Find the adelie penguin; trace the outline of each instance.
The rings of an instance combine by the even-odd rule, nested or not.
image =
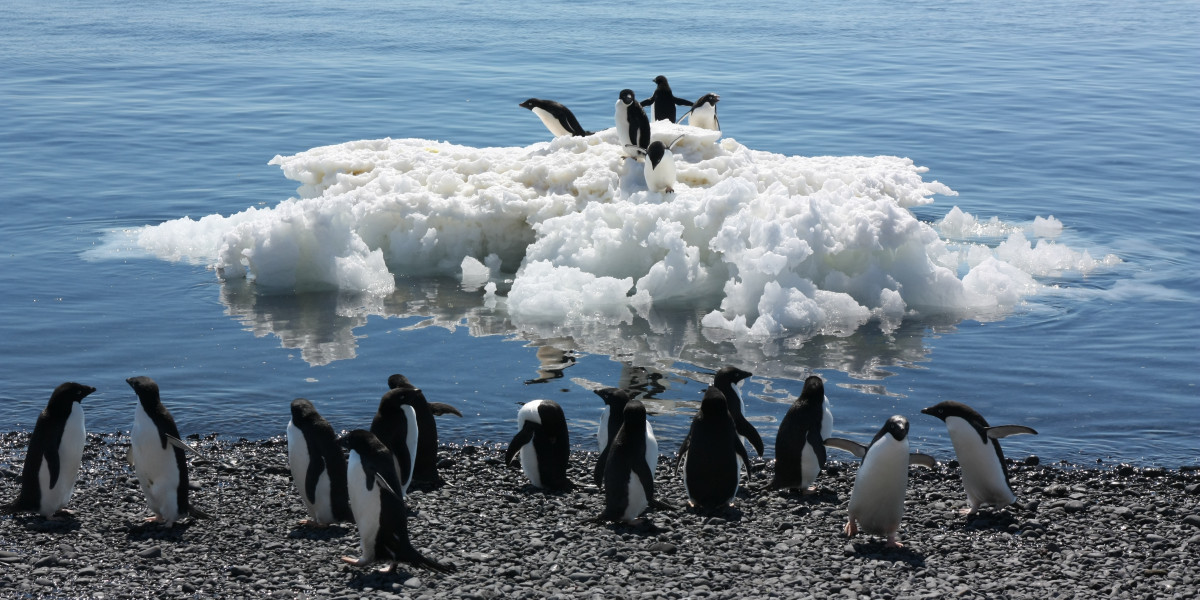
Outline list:
[[[682,464],[683,479],[690,505],[699,509],[709,511],[729,506],[737,493],[740,479],[739,460],[744,464],[749,474],[749,458],[736,430],[733,420],[726,405],[726,397],[715,387],[710,386],[706,389],[699,411],[693,419],[688,433],[679,451],[679,460]]]
[[[745,405],[744,400],[740,398],[735,388],[738,383],[750,377],[752,373],[743,370],[732,366],[727,366],[718,370],[714,376],[713,386],[720,390],[725,397],[729,411],[739,435],[750,443],[758,455],[763,457],[764,445],[761,436],[745,417]]]
[[[350,505],[359,534],[361,555],[358,559],[343,555],[342,561],[355,566],[365,566],[377,561],[388,561],[392,563],[385,571],[393,570],[398,561],[441,573],[453,572],[455,567],[438,563],[422,555],[412,544],[409,537],[406,509],[390,451],[376,436],[360,428],[349,433],[347,439],[349,450],[347,479]]]
[[[653,80],[657,88],[650,98],[641,101],[641,106],[652,105],[653,120],[666,120],[676,123],[676,106],[693,106],[692,102],[681,98],[675,97],[665,76],[659,75]]]
[[[347,465],[345,456],[332,427],[317,411],[311,402],[303,398],[296,398],[291,404],[291,418],[287,427],[287,438],[289,462],[294,481],[309,517],[300,524],[323,526],[337,522],[352,521],[347,488]]]
[[[653,192],[673,194],[676,181],[676,171],[674,157],[671,148],[683,137],[680,136],[670,144],[665,144],[660,141],[652,141],[646,150],[646,159],[644,163],[644,175],[648,189]]]
[[[668,510],[673,508],[655,499],[654,479],[658,458],[658,445],[647,419],[645,406],[636,399],[627,402],[622,409],[623,417],[620,427],[612,441],[601,454],[606,466],[604,472],[606,496],[605,510],[595,520],[634,523],[645,510],[651,506]]]
[[[706,129],[720,131],[720,127],[716,109],[716,105],[720,99],[719,95],[712,93],[708,93],[698,99],[684,116],[688,118],[688,124],[691,126]]]
[[[976,411],[965,404],[954,401],[946,401],[924,409],[922,413],[939,418],[945,423],[961,468],[963,482],[970,508],[964,511],[968,514],[974,514],[980,507],[989,505],[999,507],[1011,505],[1017,500],[1011,488],[1003,454],[999,442],[1001,438],[1018,434],[1038,434],[1033,428],[1017,425],[989,426],[988,422]]]
[[[86,437],[82,400],[95,391],[94,387],[72,382],[67,382],[58,386],[52,393],[46,408],[39,414],[30,438],[21,479],[21,487],[16,499],[0,508],[0,514],[22,511],[34,511],[48,518],[54,515],[68,503],[80,468]]]
[[[206,514],[194,507],[189,500],[189,476],[185,451],[194,451],[180,440],[174,418],[161,402],[158,384],[148,377],[140,376],[126,379],[137,396],[129,457],[147,500],[149,509],[155,514],[146,520],[160,522],[169,527],[184,516],[207,518]]]
[[[609,387],[593,391],[604,401],[605,405],[601,413],[598,429],[598,443],[600,454],[594,472],[593,480],[596,485],[602,488],[604,484],[604,471],[606,466],[607,452],[609,447],[619,431],[624,419],[624,408],[630,400],[630,394],[625,389]]]
[[[383,395],[370,427],[370,432],[378,438],[389,450],[393,458],[399,483],[398,492],[406,495],[412,482],[419,436],[417,415],[413,405],[420,394],[420,390],[406,387],[392,388]]]
[[[461,418],[462,414],[459,410],[448,404],[437,402],[428,402],[422,391],[414,386],[403,374],[392,374],[387,381],[390,389],[409,389],[416,393],[409,395],[409,405],[413,408],[417,430],[417,440],[415,457],[412,472],[412,480],[424,485],[440,486],[446,483],[437,470],[438,437],[435,416],[455,415]]]
[[[519,409],[517,418],[518,432],[512,440],[505,454],[504,463],[509,465],[518,454],[523,473],[535,487],[558,491],[570,490],[575,486],[567,477],[570,446],[565,416],[560,406],[551,400],[538,399],[528,402]]]
[[[591,136],[594,132],[587,131],[582,128],[573,113],[565,106],[555,101],[535,98],[531,98],[518,105],[524,108],[531,110],[543,123],[554,136]]]
[[[826,462],[825,440],[831,437],[833,417],[828,399],[825,395],[823,382],[819,376],[814,375],[807,378],[800,396],[793,403],[780,424],[776,438],[776,456],[774,476],[768,489],[798,489],[805,493],[815,492],[812,486]]]
[[[848,451],[863,460],[856,474],[848,506],[849,517],[844,529],[847,537],[853,537],[860,531],[870,534],[886,536],[888,547],[903,547],[898,540],[898,533],[903,514],[909,464],[931,467],[936,466],[936,461],[928,455],[909,452],[909,422],[902,416],[896,415],[889,418],[867,447],[839,437],[825,440],[825,445]]]
[[[626,154],[630,156],[638,157],[646,151],[650,144],[650,123],[632,90],[626,89],[620,92],[619,97],[615,105],[615,121],[618,138],[618,144],[622,146]]]

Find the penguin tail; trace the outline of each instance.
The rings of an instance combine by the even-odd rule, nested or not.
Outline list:
[[[204,511],[193,505],[188,507],[188,513],[192,518],[197,519],[211,519],[213,518],[208,512]]]
[[[411,551],[411,556],[407,557],[406,561],[415,566],[439,573],[444,574],[455,572],[458,568],[452,564],[446,564],[440,563],[428,558],[421,554],[413,547]]]
[[[673,512],[678,510],[678,507],[656,499],[650,501],[650,505],[653,509],[666,511]]]

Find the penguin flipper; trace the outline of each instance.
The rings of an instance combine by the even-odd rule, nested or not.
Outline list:
[[[533,434],[533,428],[531,424],[527,422],[525,426],[515,435],[505,453],[505,457],[504,464],[511,464],[518,451],[526,444],[531,442]]]
[[[169,434],[166,434],[167,441],[171,445],[186,452],[189,452],[202,459],[207,461],[207,458],[202,454],[178,438]]]
[[[683,106],[690,106],[688,107],[694,106],[694,102],[677,97],[673,97],[673,101],[676,105]]]
[[[837,448],[849,452],[859,458],[865,457],[867,452],[867,446],[858,443],[844,438],[829,438],[824,441],[824,445],[828,447]]]
[[[755,428],[743,417],[737,420],[737,432],[748,440],[754,448],[759,457],[763,456],[765,448],[761,437]]]
[[[50,479],[50,488],[54,488],[59,477],[60,469],[60,458],[58,450],[59,444],[55,443],[43,453]]]
[[[937,466],[937,461],[932,456],[920,453],[910,453],[909,458],[909,464],[933,468]]]
[[[401,493],[397,493],[395,489],[390,485],[384,476],[380,472],[375,472],[375,481],[381,489],[389,493],[394,497],[403,502],[403,496]]]
[[[314,456],[310,456],[310,461],[306,471],[304,492],[310,503],[316,503],[316,492],[318,480],[322,472],[325,471],[325,460],[319,455]]]
[[[1037,431],[1027,426],[1013,425],[1002,425],[1000,426],[989,427],[986,429],[987,437],[993,440],[996,440],[1013,435],[1024,434],[1030,434],[1037,435]]]
[[[735,444],[735,448],[745,467],[746,468],[747,482],[752,478],[753,471],[752,470],[749,457],[743,444],[738,440]],[[759,439],[759,443],[761,444],[761,439]]]
[[[594,469],[593,480],[594,484],[601,489],[603,489],[604,477],[609,451],[612,445],[608,445],[600,454]]]
[[[679,469],[681,462],[686,455],[690,447],[691,432],[690,429],[688,433],[685,437],[677,454],[675,465],[676,469]]]
[[[452,414],[461,418],[463,415],[458,409],[449,404],[437,402],[430,402],[428,405],[433,415],[438,416],[442,416]]]

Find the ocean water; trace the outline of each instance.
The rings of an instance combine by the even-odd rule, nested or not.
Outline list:
[[[256,3],[212,2],[195,5],[15,1],[0,24],[0,158],[3,162],[0,274],[0,428],[30,429],[55,384],[72,379],[100,388],[84,402],[91,430],[128,430],[135,398],[123,379],[143,373],[157,379],[182,431],[254,438],[283,434],[291,398],[305,396],[340,430],[367,426],[390,373],[404,372],[434,400],[458,405],[466,417],[439,420],[443,442],[508,441],[518,403],[548,397],[564,405],[576,446],[592,449],[600,403],[591,388],[630,384],[644,391],[664,452],[680,441],[710,372],[731,363],[756,373],[742,388],[748,413],[768,442],[807,374],[824,377],[839,435],[866,441],[892,413],[910,417],[916,447],[944,459],[953,454],[942,425],[918,410],[947,398],[968,402],[995,423],[1030,424],[1041,434],[1006,440],[1008,454],[1088,464],[1119,461],[1172,467],[1200,462],[1194,434],[1200,410],[1197,242],[1200,122],[1200,13],[1191,2],[832,3],[727,5],[661,2],[630,13],[596,3]],[[544,160],[551,189],[560,170],[625,173],[592,203],[548,190],[531,197],[555,214],[519,215],[529,226],[490,247],[504,257],[501,269],[466,282],[445,252],[442,266],[404,262],[403,242],[385,258],[394,287],[381,294],[364,293],[371,265],[339,263],[331,286],[270,286],[344,255],[318,244],[316,254],[280,259],[280,244],[367,231],[397,207],[343,163],[357,141],[422,139],[413,155],[389,148],[375,164],[398,182],[422,148],[455,148],[461,159],[437,173],[473,166],[507,186],[496,165]],[[723,276],[709,287],[693,289],[662,278],[650,306],[612,306],[632,256],[598,253],[595,209],[611,201],[622,219],[715,217],[715,200],[746,209],[733,235],[752,254],[766,242],[748,232],[779,225],[788,196],[766,186],[746,197],[727,189],[750,174],[803,180],[828,229],[865,228],[832,264],[850,255],[881,265],[883,226],[902,225],[922,251],[854,283],[871,298],[819,280],[823,294],[764,304],[765,289],[724,288],[771,262],[742,260],[733,271],[713,255],[697,263]],[[559,100],[603,138],[620,88],[649,97],[657,74],[666,74],[678,96],[719,92],[722,140],[683,142],[680,161],[695,168],[673,201],[639,190],[637,170],[606,153],[612,144],[557,140],[519,102],[533,96]],[[951,302],[940,310],[911,301],[913,265],[938,264],[963,282],[985,255],[1014,269],[972,278],[985,302]],[[252,215],[250,280],[218,275],[219,251],[235,215]],[[454,212],[470,205],[462,187],[440,195],[418,180],[418,208]],[[915,194],[931,202],[873,204],[838,214],[839,202],[881,189]],[[900,313],[878,299],[889,278],[906,281]],[[284,210],[304,203],[327,218],[305,228]],[[795,318],[762,336],[746,330],[766,314]],[[432,229],[440,241],[464,231],[463,217]],[[799,290],[806,280],[785,269],[768,280]],[[543,257],[556,268],[539,279],[524,257]],[[474,216],[483,232],[513,206]],[[284,177],[287,161],[305,164],[303,183]],[[718,174],[701,185],[703,160]],[[357,215],[359,228],[329,230]],[[884,156],[911,159],[916,174]]]

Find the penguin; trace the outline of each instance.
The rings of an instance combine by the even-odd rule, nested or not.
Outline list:
[[[714,377],[713,386],[722,392],[728,404],[728,410],[736,426],[738,434],[743,438],[751,443],[759,457],[763,456],[764,450],[764,444],[758,432],[746,419],[744,415],[745,409],[744,401],[738,396],[735,386],[753,374],[732,366],[725,366],[717,371]]]
[[[989,426],[987,421],[976,411],[965,404],[954,401],[945,401],[924,409],[920,412],[944,420],[961,467],[963,483],[970,507],[963,512],[973,515],[982,506],[989,505],[999,507],[1011,505],[1017,500],[1011,488],[999,439],[1015,434],[1038,434],[1034,429],[1020,425]]]
[[[398,387],[390,390],[383,395],[370,427],[370,431],[391,451],[400,487],[396,490],[406,495],[412,482],[419,436],[418,425],[414,403],[421,392],[417,388]]]
[[[801,394],[793,403],[780,424],[776,438],[776,457],[774,477],[768,489],[800,489],[805,494],[814,492],[813,484],[826,462],[825,440],[831,437],[833,417],[828,399],[825,395],[823,381],[819,376],[814,375],[806,378]]]
[[[607,464],[604,472],[606,495],[605,509],[596,520],[603,522],[617,521],[633,524],[648,507],[672,508],[655,499],[654,480],[658,457],[658,445],[652,428],[647,420],[645,405],[635,398],[624,404],[622,424],[603,454]]]
[[[566,419],[561,407],[553,401],[538,399],[524,404],[518,412],[518,430],[505,453],[504,464],[511,464],[518,451],[523,472],[535,487],[559,491],[571,490],[575,485],[566,477],[570,448]]]
[[[451,405],[438,402],[428,402],[421,390],[413,385],[403,374],[392,374],[387,381],[390,389],[409,389],[415,391],[410,396],[410,405],[413,409],[417,431],[416,452],[412,472],[412,479],[418,482],[436,487],[444,485],[446,481],[438,474],[437,465],[438,437],[435,416],[452,414],[462,418],[462,413]]]
[[[383,571],[393,571],[398,561],[440,573],[449,573],[457,569],[453,566],[441,564],[422,555],[412,544],[409,538],[406,509],[394,465],[395,461],[386,445],[369,431],[358,429],[348,433],[349,458],[347,464],[347,478],[349,502],[359,534],[361,555],[358,559],[343,555],[342,561],[355,566],[366,566],[380,559],[393,563]]]
[[[699,411],[693,419],[688,433],[679,451],[684,483],[691,506],[704,510],[712,510],[730,505],[738,490],[740,480],[739,457],[749,473],[749,459],[744,446],[739,438],[724,395],[715,387],[711,386],[706,389]]]
[[[568,135],[581,137],[593,135],[593,132],[587,131],[582,128],[574,115],[567,107],[555,101],[535,98],[531,98],[518,105],[529,110],[539,117],[548,130],[556,137]]]
[[[15,500],[0,508],[0,514],[22,511],[34,511],[47,518],[53,516],[69,502],[80,466],[86,438],[84,415],[81,402],[97,388],[73,382],[65,382],[55,388],[45,409],[39,414],[30,437],[22,474],[21,487]]]
[[[154,380],[144,375],[126,379],[138,398],[131,435],[130,461],[133,465],[141,487],[147,498],[148,506],[155,516],[147,518],[147,522],[160,522],[170,528],[182,516],[204,518],[208,516],[189,503],[189,482],[185,451],[192,449],[180,440],[175,421],[160,399],[159,387]]]
[[[291,419],[287,426],[288,453],[290,466],[295,484],[310,518],[301,521],[302,525],[324,526],[337,522],[353,521],[349,503],[346,479],[346,460],[333,428],[317,411],[309,400],[299,397],[291,402]]]
[[[642,107],[637,101],[634,92],[629,89],[624,89],[620,93],[615,106],[615,118],[618,141],[628,155],[632,149],[635,155],[640,155],[646,151],[650,143],[650,123]]]
[[[674,158],[669,146],[660,141],[655,141],[650,143],[647,149],[647,159],[644,163],[644,175],[649,191],[670,194],[674,193],[673,187],[676,182],[676,172]]]
[[[656,90],[651,96],[640,103],[642,107],[652,104],[652,110],[655,121],[662,120],[667,120],[672,123],[676,123],[676,105],[683,106],[692,106],[693,102],[674,96],[666,77],[659,74],[653,81],[656,85]]]
[[[928,455],[909,452],[909,422],[902,416],[896,415],[889,418],[868,446],[840,438],[825,439],[825,445],[848,451],[861,458],[862,462],[856,474],[848,506],[849,517],[843,531],[851,538],[860,531],[870,534],[886,536],[886,546],[899,548],[903,546],[898,540],[899,527],[904,511],[904,500],[910,463],[934,468],[936,461]]]
[[[597,486],[603,488],[605,478],[604,473],[607,460],[607,449],[617,434],[623,422],[624,416],[624,408],[630,400],[629,392],[620,388],[603,388],[594,392],[604,401],[605,405],[600,417],[598,431],[598,442],[600,453],[594,471],[593,481]]]
[[[688,124],[691,126],[706,129],[720,131],[720,127],[716,109],[716,105],[720,99],[719,95],[712,93],[708,93],[698,99],[684,116],[688,117]]]

